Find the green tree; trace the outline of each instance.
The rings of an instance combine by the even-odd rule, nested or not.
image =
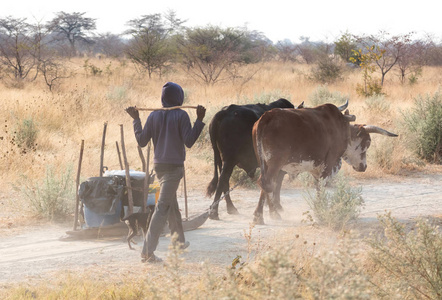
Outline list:
[[[357,45],[355,37],[351,34],[347,32],[346,32],[336,41],[334,42],[335,46],[334,53],[340,57],[341,57],[343,61],[347,62],[351,62],[350,58],[355,57],[354,54],[353,50],[357,50]]]
[[[172,32],[176,29],[173,25],[171,26],[165,22],[160,14],[153,14],[149,15],[145,15],[139,18],[128,21],[130,28],[126,33],[131,34],[132,38],[125,52],[135,65],[139,67],[147,72],[150,79],[154,72],[158,72],[161,76],[163,71],[169,64],[172,60],[174,56],[174,52],[172,46],[170,37]]]
[[[374,61],[379,61],[382,55],[383,55],[384,51],[380,49],[375,50],[376,47],[374,45],[370,47],[366,47],[365,53],[361,49],[357,50],[353,50],[354,56],[350,57],[350,61],[354,63],[358,62],[360,67],[363,71],[363,80],[364,82],[362,86],[359,83],[357,86],[357,93],[367,97],[382,93],[382,85],[380,85],[376,79],[373,79],[372,75],[376,68]]]
[[[238,78],[238,68],[243,65],[260,62],[265,56],[266,50],[266,41],[261,36],[243,29],[233,28],[228,28],[224,29],[217,26],[208,26],[206,27],[199,27],[186,30],[185,35],[178,40],[178,48],[182,64],[189,75],[198,81],[203,82],[208,85],[213,85],[219,82],[234,78]]]

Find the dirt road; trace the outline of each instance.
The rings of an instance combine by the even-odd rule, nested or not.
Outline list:
[[[124,237],[67,241],[61,240],[67,230],[71,230],[70,226],[53,225],[29,227],[15,235],[0,236],[0,288],[5,287],[12,283],[23,282],[35,283],[53,276],[61,271],[82,272],[91,272],[99,276],[123,276],[128,273],[139,272],[147,272],[148,265],[140,263],[141,238],[136,246],[136,250],[129,250]],[[232,198],[241,215],[228,215],[225,210],[225,203],[220,204],[220,221],[207,220],[199,229],[186,232],[186,238],[191,244],[184,257],[188,263],[196,263],[209,260],[213,265],[228,266],[237,255],[247,255],[247,241],[243,234],[250,231],[250,224],[253,219],[252,215],[260,193],[256,190],[235,190],[232,194]],[[442,215],[442,173],[408,178],[402,178],[396,182],[385,180],[364,180],[359,183],[363,188],[362,193],[365,203],[365,207],[360,216],[360,222],[374,222],[377,214],[381,214],[386,210],[391,211],[393,216],[404,221],[419,216]],[[253,238],[264,242],[280,232],[292,228],[304,226],[301,222],[308,207],[302,197],[302,189],[289,188],[281,191],[281,202],[285,209],[281,220],[272,220],[265,209],[265,225],[253,227]],[[204,211],[210,206],[210,199],[200,197],[204,192],[195,190],[190,192],[189,199],[190,215]],[[169,238],[162,237],[156,254],[164,258],[168,253]]]

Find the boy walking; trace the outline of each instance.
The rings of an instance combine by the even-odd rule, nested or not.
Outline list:
[[[183,249],[187,248],[190,243],[185,241],[181,215],[178,204],[176,194],[180,181],[184,174],[185,146],[191,148],[201,133],[204,126],[203,120],[205,116],[206,109],[199,105],[197,109],[197,119],[192,127],[189,116],[186,112],[180,109],[152,111],[143,128],[136,107],[129,107],[125,110],[133,119],[134,133],[139,146],[144,147],[152,139],[154,147],[154,169],[160,184],[160,195],[147,234],[147,240],[144,245],[141,256],[144,262],[158,262],[163,261],[153,254],[157,247],[160,236],[167,220],[172,234],[176,233]],[[178,84],[171,82],[167,82],[162,89],[161,101],[163,107],[182,106],[184,99],[184,92]]]

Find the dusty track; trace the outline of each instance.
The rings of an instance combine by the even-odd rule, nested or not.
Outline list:
[[[98,239],[65,241],[61,239],[72,226],[48,225],[44,226],[30,226],[13,234],[0,236],[0,289],[6,287],[12,283],[24,282],[35,283],[50,277],[62,271],[83,272],[89,271],[104,278],[108,276],[123,276],[128,273],[147,272],[157,267],[140,263],[141,238],[134,252],[129,249],[123,237]],[[396,182],[385,180],[365,180],[357,183],[363,187],[362,195],[365,201],[365,207],[358,222],[376,222],[376,215],[390,210],[395,218],[406,221],[419,216],[442,216],[442,174],[424,175],[411,178],[402,178]],[[187,262],[191,264],[207,260],[218,266],[228,266],[236,255],[247,255],[247,242],[243,234],[249,231],[252,216],[259,194],[258,190],[235,190],[231,195],[241,215],[226,215],[224,202],[220,206],[220,221],[209,220],[197,230],[186,232],[186,237],[192,244],[184,256]],[[271,220],[265,210],[265,225],[253,227],[253,239],[265,242],[271,241],[271,237],[289,229],[305,227],[301,220],[305,217],[301,214],[309,209],[301,195],[302,189],[282,189],[282,204],[285,209],[281,220]],[[189,196],[189,204],[190,214],[202,212],[210,206],[210,200],[202,197],[203,191],[193,190]],[[160,240],[157,255],[164,258],[168,252],[169,238],[163,236]]]

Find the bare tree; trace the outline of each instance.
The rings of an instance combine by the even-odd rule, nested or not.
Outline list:
[[[44,79],[46,84],[51,92],[52,92],[55,85],[59,83],[61,79],[65,79],[70,77],[71,76],[68,72],[66,68],[63,63],[56,62],[54,59],[50,59],[46,60],[42,60],[39,65],[39,70],[43,76]]]
[[[109,32],[108,33],[100,34],[95,38],[94,51],[105,55],[109,57],[113,57],[117,58],[123,55],[125,50],[126,44],[120,35],[113,34]]]
[[[377,35],[371,35],[367,37],[359,37],[358,39],[364,46],[375,54],[377,58],[374,62],[381,74],[381,85],[385,84],[384,83],[386,74],[390,71],[407,52],[407,47],[411,40],[412,33],[390,37],[388,33],[384,31],[380,31]]]
[[[36,62],[35,57],[35,49],[34,44],[29,34],[30,33],[31,25],[26,22],[26,18],[14,18],[10,16],[0,20],[0,62],[12,77],[17,80],[22,80],[26,78],[35,65]]]
[[[402,84],[405,83],[406,76],[410,74],[414,74],[419,73],[422,68],[424,61],[422,58],[422,54],[424,53],[425,45],[422,41],[418,40],[416,41],[412,41],[409,43],[405,44],[403,54],[399,57],[397,65],[398,65],[399,76]]]
[[[56,17],[47,24],[50,31],[54,33],[57,41],[67,41],[70,46],[70,56],[75,56],[77,52],[76,46],[77,42],[92,43],[92,39],[88,35],[92,33],[92,31],[96,29],[96,20],[91,18],[84,17],[85,13],[73,12],[75,13],[67,13],[62,11],[57,13],[56,12]]]
[[[296,45],[295,45],[289,40],[287,39],[282,41],[278,41],[276,47],[278,51],[278,58],[284,62],[295,62],[296,60],[297,53],[296,52]]]
[[[296,49],[297,55],[299,55],[307,64],[311,64],[315,62],[316,56],[316,50],[315,45],[311,42],[310,41],[308,37],[301,37],[301,43],[296,45]]]

